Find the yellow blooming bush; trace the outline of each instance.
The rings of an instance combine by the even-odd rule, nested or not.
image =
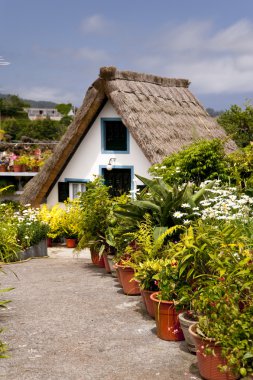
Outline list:
[[[78,198],[73,200],[69,200],[64,202],[64,207],[57,204],[50,208],[45,204],[42,205],[40,209],[40,216],[41,220],[48,224],[49,230],[48,237],[55,239],[55,238],[60,237],[73,238],[77,238],[80,230],[80,225],[82,221],[82,211],[80,207],[80,202]]]
[[[45,204],[43,204],[40,209],[39,214],[39,218],[44,222],[48,224],[49,228],[48,237],[55,239],[55,238],[63,236],[64,231],[63,228],[63,223],[65,211],[64,210],[59,204],[55,204],[52,208],[50,208]]]
[[[75,198],[77,199],[65,201],[64,203],[65,207],[61,223],[62,223],[63,236],[67,238],[77,238],[79,234],[81,228],[81,224],[83,219],[82,211],[80,207],[80,202],[79,198]]]

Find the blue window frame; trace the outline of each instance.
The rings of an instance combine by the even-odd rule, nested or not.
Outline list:
[[[58,200],[59,202],[63,202],[67,200],[68,198],[73,199],[78,197],[80,193],[86,191],[86,183],[90,181],[87,179],[70,178],[66,178],[65,177],[64,182],[58,182]]]
[[[114,166],[113,165],[112,170],[108,171],[107,166],[103,165],[99,165],[99,174],[104,177],[105,183],[107,185],[111,187],[110,192],[111,195],[116,196],[120,195],[123,193],[131,191],[133,192],[134,188],[134,181],[133,183],[134,175],[134,166],[128,165],[130,166]]]
[[[110,154],[114,153],[123,154],[129,154],[129,134],[128,130],[122,122],[120,118],[101,118],[101,143],[102,153],[106,153]]]

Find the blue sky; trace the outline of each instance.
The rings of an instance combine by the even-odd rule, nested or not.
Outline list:
[[[117,0],[0,0],[0,93],[13,93],[28,99],[47,100],[58,102],[71,102],[79,107],[88,87],[97,77],[101,66],[113,65],[122,70],[130,70],[170,77],[187,78],[192,82],[190,88],[205,107],[211,107],[217,110],[229,108],[231,104],[244,104],[246,100],[253,100],[253,0],[237,0],[131,0],[125,1]],[[10,61],[9,65],[2,64]]]

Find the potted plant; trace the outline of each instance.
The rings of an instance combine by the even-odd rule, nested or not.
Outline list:
[[[15,160],[14,161],[13,168],[14,172],[26,171],[29,164],[30,156],[26,154],[22,154],[24,155],[17,156]]]
[[[0,160],[0,172],[6,172],[7,170],[8,165],[8,161],[6,157],[2,156],[2,158]]]
[[[157,334],[160,339],[172,341],[177,341],[184,340],[184,336],[179,321],[179,314],[185,306],[181,299],[181,293],[184,288],[188,286],[186,280],[179,275],[179,269],[178,262],[172,258],[167,258],[165,263],[162,269],[157,276],[153,276],[158,280],[159,291],[151,295],[150,297],[153,302],[157,329]]]
[[[64,209],[58,204],[57,204],[52,207],[50,207],[45,204],[42,204],[39,211],[39,216],[40,220],[47,224],[49,226],[49,230],[47,235],[48,239],[48,246],[51,246],[54,239],[58,239],[63,237],[63,226],[62,226],[64,215]]]
[[[130,233],[125,233],[131,240],[127,245],[123,251],[119,251],[116,257],[118,261],[117,264],[117,268],[119,272],[119,275],[125,294],[140,294],[141,292],[140,286],[141,286],[140,278],[144,279],[148,270],[148,266],[142,266],[149,258],[150,262],[146,265],[151,265],[151,260],[158,259],[163,241],[160,244],[161,237],[155,241],[154,228],[150,214],[146,214],[143,221],[137,224],[138,228],[137,231]],[[147,288],[151,288],[155,280],[151,279],[149,274],[149,285],[147,280],[145,284]],[[150,296],[144,291],[142,291],[144,303],[146,306],[145,297]],[[150,268],[152,273],[152,269]],[[151,305],[150,309],[152,309]]]
[[[134,277],[139,283],[141,294],[143,301],[145,307],[149,315],[153,318],[155,318],[155,314],[154,307],[153,303],[150,297],[151,295],[159,290],[157,280],[154,279],[162,269],[162,268],[165,263],[164,259],[147,259],[146,261],[142,262],[135,266],[135,272]]]
[[[206,379],[215,380],[233,380],[239,378],[240,376],[253,375],[253,345],[252,347],[253,335],[252,323],[253,317],[253,281],[252,254],[249,250],[245,250],[238,255],[234,256],[233,270],[231,272],[229,266],[222,277],[207,277],[204,283],[196,293],[193,299],[193,306],[199,316],[198,324],[190,327],[190,333],[196,343],[198,364],[201,375]]]
[[[109,195],[109,187],[105,186],[101,178],[97,177],[94,181],[87,183],[87,187],[86,192],[82,193],[80,197],[80,207],[82,211],[82,219],[79,232],[79,241],[77,249],[90,248],[92,261],[100,266],[104,266],[104,260],[102,256],[104,251],[106,248],[106,233],[109,223],[110,210],[112,206],[112,200]]]
[[[66,244],[68,248],[75,248],[77,244],[77,241],[82,221],[82,211],[80,207],[80,202],[79,198],[77,198],[73,200],[68,200],[64,202],[64,208],[62,216],[61,227],[63,232],[63,236],[64,236],[66,240]]]

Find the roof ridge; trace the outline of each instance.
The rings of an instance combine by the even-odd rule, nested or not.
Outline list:
[[[104,80],[108,81],[115,80],[124,80],[140,82],[144,82],[151,83],[166,87],[183,87],[188,88],[191,82],[187,79],[173,78],[162,77],[150,74],[141,73],[130,71],[119,71],[116,67],[112,66],[107,66],[105,67],[101,67],[99,77]]]

